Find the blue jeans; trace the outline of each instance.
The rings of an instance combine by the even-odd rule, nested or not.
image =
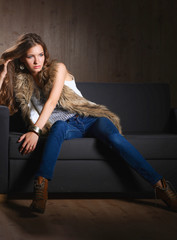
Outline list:
[[[46,142],[42,158],[41,164],[36,176],[42,176],[50,180],[52,179],[54,170],[56,164],[57,158],[60,152],[61,146],[64,140],[67,140],[75,138],[94,137],[105,143],[110,147],[115,150],[118,156],[120,156],[138,173],[146,180],[152,185],[162,178],[142,156],[119,132],[115,126],[109,119],[102,117],[101,118],[89,117],[74,116],[67,121],[59,121],[55,122],[51,128],[49,135]]]

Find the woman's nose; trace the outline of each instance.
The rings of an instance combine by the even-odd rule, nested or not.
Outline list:
[[[34,63],[37,64],[39,62],[37,57],[34,58]]]

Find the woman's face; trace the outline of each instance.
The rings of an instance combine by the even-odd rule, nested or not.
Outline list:
[[[21,60],[32,75],[35,76],[42,70],[44,63],[45,59],[43,47],[41,45],[37,44],[29,49],[26,53],[26,54]]]

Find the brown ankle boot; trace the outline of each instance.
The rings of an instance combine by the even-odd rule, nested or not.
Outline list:
[[[48,197],[48,180],[43,177],[39,176],[34,182],[34,198],[32,203],[30,207],[32,210],[40,213],[44,213],[46,205],[46,204]]]
[[[171,189],[169,184],[167,180],[166,182],[164,178],[161,180],[163,187],[164,188],[162,188],[158,186],[155,187],[155,191],[156,195],[157,198],[163,200],[168,206],[171,210],[176,211],[177,211],[177,195],[175,191]]]

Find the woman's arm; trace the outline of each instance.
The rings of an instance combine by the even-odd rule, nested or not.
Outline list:
[[[36,123],[35,122],[35,126],[40,127],[38,128],[42,129],[49,118],[51,114],[56,106],[56,104],[57,104],[61,94],[67,74],[67,70],[64,64],[60,63],[58,63],[58,70],[56,74],[56,78],[50,94],[48,99],[45,104],[41,113]]]
[[[48,99],[45,104],[39,117],[35,124],[35,126],[39,127],[41,129],[43,128],[57,104],[61,94],[67,74],[67,70],[64,64],[60,63],[58,63],[58,69],[56,73],[56,77],[51,91]],[[21,147],[20,152],[24,151],[22,152],[25,154],[26,154],[34,150],[37,144],[38,138],[39,138],[37,134],[33,132],[29,132],[25,134],[24,134],[20,137],[19,141],[20,143],[23,139],[24,141]]]

